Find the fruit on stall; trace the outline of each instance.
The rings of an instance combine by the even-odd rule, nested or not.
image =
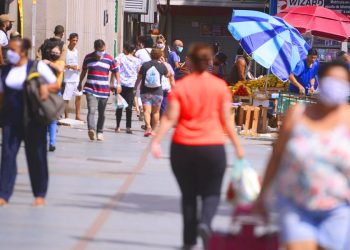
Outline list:
[[[234,91],[233,92],[234,95],[239,96],[247,96],[251,95],[251,90],[248,88],[242,83],[237,83],[235,87],[236,87]]]
[[[240,89],[239,93],[243,93],[244,91],[242,85],[246,87],[245,88],[249,94],[250,95],[251,94],[253,89],[264,88],[266,83],[267,76],[266,75],[258,79],[243,81],[241,81],[236,84],[232,87],[230,87],[231,90],[234,95],[239,95],[235,93]],[[275,76],[271,74],[271,75],[268,76],[267,87],[270,88],[285,88],[288,86],[288,82],[283,82]]]

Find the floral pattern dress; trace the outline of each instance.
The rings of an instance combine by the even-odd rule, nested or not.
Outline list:
[[[299,122],[292,132],[284,153],[278,175],[276,186],[279,194],[292,201],[299,206],[311,210],[327,210],[332,209],[346,202],[350,202],[350,130],[346,124],[341,124],[331,131],[327,132],[314,132],[307,126]]]

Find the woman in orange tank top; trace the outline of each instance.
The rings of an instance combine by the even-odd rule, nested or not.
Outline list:
[[[168,109],[162,120],[159,130],[152,143],[152,152],[155,157],[159,158],[161,154],[160,141],[171,128],[176,125],[171,147],[171,161],[172,169],[179,185],[182,195],[182,210],[184,222],[183,241],[184,245],[183,249],[193,249],[196,244],[198,234],[202,237],[205,246],[211,230],[211,223],[220,201],[221,185],[226,166],[225,139],[224,129],[226,131],[231,142],[236,150],[237,158],[243,158],[244,153],[235,132],[235,126],[231,118],[231,96],[225,81],[211,74],[206,71],[213,54],[211,46],[204,44],[196,44],[190,50],[189,56],[193,69],[193,73],[178,81],[170,94]],[[201,197],[202,205],[200,220],[198,222],[197,209],[197,196]]]

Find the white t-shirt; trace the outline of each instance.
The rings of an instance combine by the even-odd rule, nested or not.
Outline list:
[[[21,90],[23,89],[23,85],[27,77],[27,64],[18,67],[14,66],[13,66],[10,71],[6,79],[6,86],[12,89],[17,90]],[[50,68],[44,62],[40,61],[38,64],[38,71],[43,78],[45,79],[48,84],[52,84],[56,83],[57,78]],[[2,82],[0,80],[0,93],[4,93],[4,87]]]
[[[137,79],[139,69],[141,66],[141,60],[135,57],[131,57],[127,56],[123,53],[116,58],[116,60],[119,66],[120,77],[122,86],[127,87],[133,88]]]
[[[152,50],[151,48],[145,48],[138,50],[135,54],[135,56],[141,60],[141,64],[145,64],[143,63],[147,62],[151,61],[151,57],[150,54]]]
[[[5,47],[7,46],[9,41],[7,35],[4,31],[0,30],[0,45],[1,47]]]
[[[79,64],[78,50],[75,48],[72,50],[68,49],[67,51],[66,58],[66,65],[74,66],[78,66]],[[64,82],[71,82],[76,83],[74,82],[79,82],[80,75],[79,71],[74,70],[70,69],[66,69],[64,73]]]
[[[162,79],[162,89],[169,92],[171,91],[171,87],[170,80],[168,77],[163,76]],[[169,63],[165,62],[163,63],[167,68],[167,69],[170,74],[170,75],[174,76],[174,71],[172,67]]]

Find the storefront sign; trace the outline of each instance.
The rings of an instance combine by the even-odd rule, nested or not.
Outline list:
[[[342,13],[346,15],[350,16],[350,0],[278,0],[277,9],[277,13],[281,12],[281,11],[291,7],[302,6],[312,5],[315,6],[320,6],[328,8]]]

